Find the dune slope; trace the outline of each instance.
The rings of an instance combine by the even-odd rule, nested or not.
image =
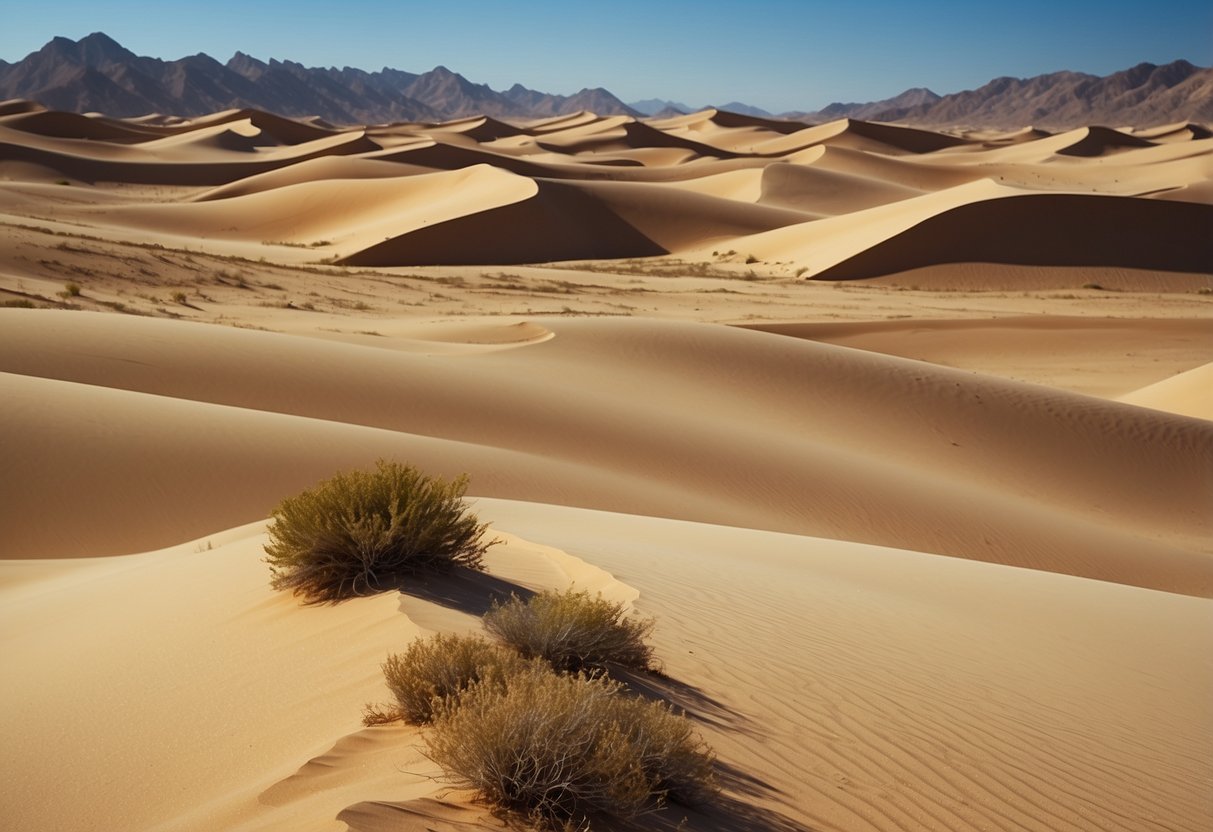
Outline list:
[[[729,328],[629,320],[543,321],[555,337],[473,355],[427,355],[173,322],[5,309],[3,369],[11,375],[5,427],[20,447],[10,484],[6,503],[14,507],[14,554],[65,555],[87,538],[103,553],[167,544],[172,522],[133,523],[135,516],[179,517],[193,501],[192,522],[224,527],[262,517],[281,490],[339,464],[363,465],[375,456],[406,453],[437,462],[444,473],[465,465],[485,493],[864,541],[1200,594],[1213,593],[1213,562],[1208,555],[1211,427],[1205,422],[871,353]],[[99,489],[87,513],[40,529],[35,510],[55,486],[35,466],[71,464],[92,456],[98,477],[115,465],[139,466],[138,447],[153,445],[162,471],[204,467],[207,454],[292,461],[258,466],[237,492],[196,485],[196,494],[175,493],[126,477],[144,497]],[[242,444],[224,440],[247,424],[257,437]],[[1152,490],[1165,481],[1171,497],[1152,500]],[[48,454],[53,443],[69,443],[74,453]]]

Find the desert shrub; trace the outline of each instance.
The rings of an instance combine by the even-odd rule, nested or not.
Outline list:
[[[431,722],[435,710],[475,683],[504,687],[508,678],[528,668],[532,664],[514,653],[475,637],[439,634],[427,639],[414,641],[404,653],[391,655],[382,666],[386,682],[396,701],[396,712],[400,718],[415,725]],[[376,722],[381,722],[382,709],[368,708],[367,713]]]
[[[631,818],[671,797],[709,795],[713,790],[711,754],[685,721],[662,705],[622,697],[621,685],[603,676],[559,675],[547,670],[531,670],[511,677],[507,686],[474,684],[452,706],[441,708],[435,717],[428,753],[457,785],[476,789],[488,802],[545,824],[558,824],[602,814]]]
[[[376,470],[341,473],[281,503],[273,512],[266,551],[274,589],[291,590],[309,603],[330,602],[396,587],[403,576],[446,570],[459,566],[478,568],[489,544],[482,541],[485,528],[461,503],[468,479],[462,476],[449,482],[426,476],[413,467],[379,460]]]
[[[66,298],[79,297],[82,293],[82,289],[80,285],[74,282],[69,282],[59,294],[62,297]]]
[[[544,592],[524,601],[515,596],[503,604],[495,603],[483,619],[484,626],[492,634],[528,658],[543,658],[559,671],[604,670],[612,665],[645,670],[652,664],[652,648],[644,642],[654,626],[652,619],[635,619],[627,616],[622,605],[582,592],[569,591],[564,593]]]
[[[687,718],[675,713],[665,703],[620,696],[615,699],[613,718],[625,731],[641,766],[649,780],[651,792],[661,800],[669,799],[687,805],[705,803],[718,791],[714,770],[715,756]]]

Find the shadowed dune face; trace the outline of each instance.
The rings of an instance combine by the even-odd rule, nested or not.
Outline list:
[[[1164,272],[1213,273],[1213,207],[1184,202],[1134,201],[1111,197],[1067,195],[1024,195],[966,204],[930,218],[912,228],[814,276],[818,279],[843,280],[875,277],[941,263],[981,262],[1044,266],[1092,266],[1132,268]]]

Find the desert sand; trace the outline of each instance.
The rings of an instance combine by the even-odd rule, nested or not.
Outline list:
[[[361,727],[361,706],[387,698],[379,663],[425,633],[473,631],[487,597],[510,587],[591,589],[657,620],[653,643],[666,675],[646,684],[689,715],[719,755],[723,795],[716,806],[665,809],[637,828],[704,830],[1203,830],[1213,825],[1213,153],[1206,130],[1090,127],[1067,132],[946,133],[855,121],[806,126],[709,111],[649,122],[584,113],[522,125],[488,119],[339,128],[245,109],[197,119],[109,119],[0,103],[0,434],[5,437],[0,499],[0,657],[5,667],[3,825],[46,830],[459,830],[504,828],[474,797],[445,783],[413,726]],[[268,587],[266,519],[278,501],[340,470],[366,467],[381,456],[411,463],[434,475],[470,474],[469,503],[498,539],[482,576],[419,580],[416,589],[311,608]]]

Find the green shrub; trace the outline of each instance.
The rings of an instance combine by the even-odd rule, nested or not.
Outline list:
[[[528,668],[531,664],[516,654],[476,637],[438,634],[428,639],[415,641],[404,653],[389,656],[382,666],[387,686],[395,697],[397,717],[414,724],[425,724],[432,720],[434,711],[475,683],[504,687],[508,678]],[[381,717],[389,711],[367,707],[368,725],[388,721]]]
[[[605,670],[613,665],[637,669],[648,669],[652,662],[652,648],[644,642],[653,629],[653,620],[628,618],[622,605],[582,592],[569,591],[564,593],[545,592],[524,601],[515,596],[503,605],[495,603],[483,620],[485,629],[526,657],[546,659],[557,671]]]
[[[448,482],[426,476],[412,467],[380,460],[375,471],[340,473],[309,490],[283,501],[273,512],[266,551],[274,589],[293,591],[308,603],[331,602],[397,587],[404,576],[427,572],[446,571],[457,566],[480,568],[482,555],[490,544],[482,541],[485,528],[462,504],[467,482],[465,475]]]
[[[629,819],[668,798],[710,795],[714,790],[711,753],[682,717],[676,716],[663,705],[633,700],[621,695],[622,685],[603,677],[559,675],[547,670],[531,670],[511,677],[507,686],[474,684],[452,705],[438,710],[429,739],[429,755],[457,785],[476,789],[488,802],[545,824],[559,824],[605,814]]]

